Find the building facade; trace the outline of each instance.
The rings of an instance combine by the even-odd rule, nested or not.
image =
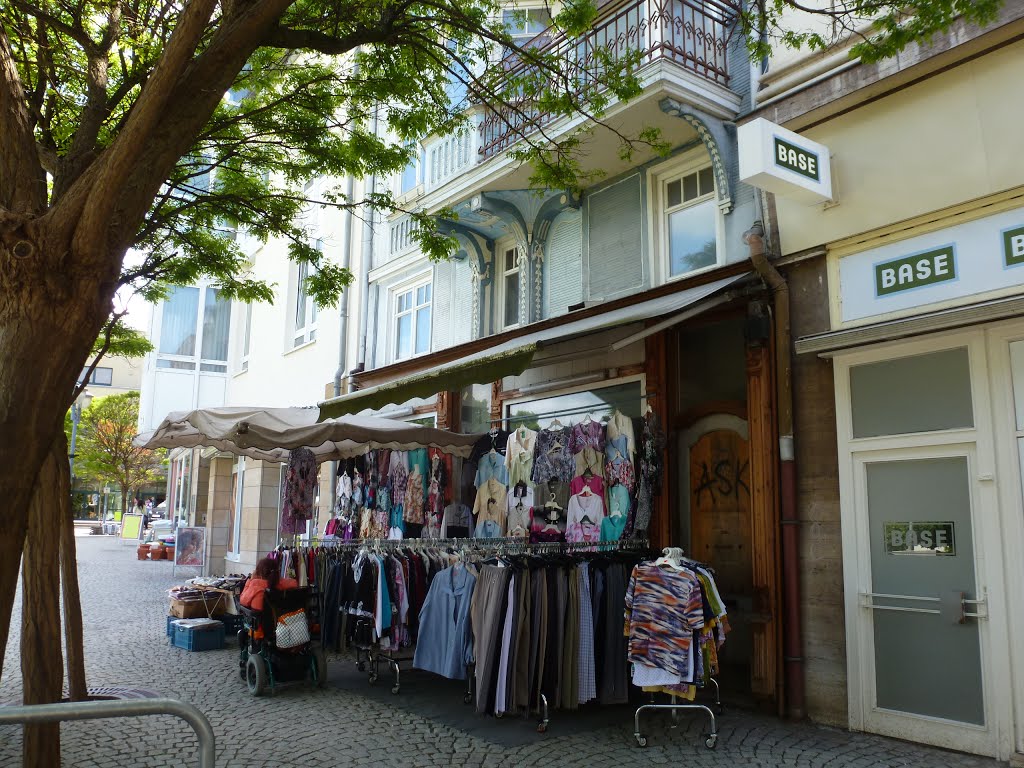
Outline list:
[[[779,263],[793,298],[796,457],[806,579],[802,609],[807,630],[808,680],[820,676],[822,687],[808,686],[808,708],[841,725],[1006,759],[1024,751],[1024,651],[1020,613],[1024,580],[1021,428],[1024,397],[1024,325],[1020,322],[1024,282],[1024,135],[1020,130],[1019,75],[1024,65],[1024,11],[1008,3],[997,22],[982,30],[960,23],[930,45],[912,46],[896,59],[874,64],[814,60],[792,63],[763,93],[761,106],[745,119],[763,117],[825,147],[832,160],[833,199],[814,205],[776,195]]]

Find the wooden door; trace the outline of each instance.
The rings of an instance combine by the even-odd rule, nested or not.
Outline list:
[[[700,436],[689,450],[691,545],[694,557],[713,566],[718,587],[727,608],[731,630],[721,654],[721,681],[724,690],[740,693],[751,693],[753,642],[751,622],[755,599],[752,541],[749,444],[742,435],[730,429],[717,429]]]

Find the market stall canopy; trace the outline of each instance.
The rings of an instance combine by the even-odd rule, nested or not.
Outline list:
[[[320,411],[323,418],[336,417],[369,409],[376,410],[388,404],[400,404],[415,398],[431,397],[441,390],[456,391],[473,384],[485,384],[510,376],[520,375],[530,367],[535,354],[545,346],[601,330],[664,316],[690,308],[689,315],[699,308],[698,303],[724,288],[750,275],[745,273],[576,320],[564,317],[565,322],[514,338],[496,346],[452,362],[439,365],[394,381],[345,394],[320,403]],[[674,320],[670,318],[658,328],[668,327]],[[679,316],[678,323],[687,318]]]
[[[136,443],[146,448],[211,447],[238,455],[269,461],[287,461],[290,449],[303,447],[311,449],[319,462],[359,456],[369,449],[411,450],[422,447],[432,447],[462,457],[467,457],[481,434],[465,435],[397,420],[366,416],[347,416],[322,420],[318,408],[272,408],[222,407],[170,413],[155,431],[136,437]]]

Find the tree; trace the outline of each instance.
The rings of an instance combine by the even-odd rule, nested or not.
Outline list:
[[[160,479],[159,467],[164,458],[162,451],[147,450],[132,444],[137,432],[139,409],[139,395],[136,391],[95,399],[83,414],[80,428],[81,434],[76,453],[82,468],[82,474],[104,483],[116,483],[121,489],[121,509],[126,511],[130,493],[145,484]]]
[[[170,286],[209,276],[226,296],[269,301],[271,286],[248,278],[243,257],[225,230],[243,228],[259,238],[284,237],[295,261],[315,264],[306,285],[317,303],[329,307],[352,278],[347,271],[324,260],[303,229],[300,214],[311,205],[341,209],[398,210],[394,199],[373,189],[361,199],[350,199],[338,188],[310,200],[299,191],[303,180],[320,175],[361,178],[396,172],[412,157],[405,142],[465,126],[468,102],[489,105],[522,141],[514,157],[534,164],[534,183],[567,189],[581,184],[580,130],[555,137],[552,117],[582,114],[608,132],[601,119],[608,105],[639,93],[635,56],[588,49],[588,57],[572,61],[563,49],[519,46],[502,23],[499,0],[117,0],[6,0],[0,7],[0,361],[0,594],[0,660],[5,646],[23,546],[36,600],[26,589],[26,622],[45,619],[47,588],[56,593],[59,577],[46,565],[57,559],[36,516],[60,505],[58,488],[67,481],[66,449],[60,425],[95,340],[111,320],[113,295],[127,285],[155,298]],[[990,16],[998,1],[928,0],[904,3],[850,2],[847,17],[880,17],[880,40],[894,44],[944,28],[958,12],[978,21]],[[792,0],[769,0],[741,9],[725,4],[760,54]],[[52,672],[60,646],[25,637],[44,657],[24,667],[27,704],[51,700],[61,692]],[[554,19],[559,31],[572,38],[588,28],[597,14],[593,0],[568,0]],[[26,751],[33,764],[57,764],[57,726],[26,728]],[[434,258],[443,258],[453,245],[426,212],[413,211],[421,247]],[[617,137],[622,151],[667,149],[654,133]],[[527,64],[513,69],[494,60],[504,50]],[[124,265],[130,247],[144,254],[141,264]],[[791,37],[785,43],[816,45],[818,39]]]

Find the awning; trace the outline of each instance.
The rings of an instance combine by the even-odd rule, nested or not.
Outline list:
[[[322,420],[318,408],[270,408],[224,407],[170,413],[155,431],[137,437],[135,443],[147,448],[208,447],[266,461],[287,461],[289,450],[296,448],[310,448],[319,462],[359,456],[369,449],[387,449],[405,451],[423,447],[433,447],[461,457],[468,456],[480,435],[465,435],[412,423],[377,417],[355,416]]]
[[[459,360],[435,366],[402,379],[349,393],[320,403],[321,418],[336,417],[369,409],[377,410],[388,404],[400,404],[412,399],[429,397],[441,391],[456,391],[473,384],[489,383],[505,377],[519,375],[529,368],[535,354],[546,346],[605,329],[642,321],[676,312],[697,303],[729,285],[749,276],[745,273],[578,320],[567,322],[509,340],[493,348],[470,355]]]
[[[797,339],[795,343],[795,351],[799,354],[816,354],[826,357],[845,349],[876,343],[1017,317],[1024,315],[1024,298],[1017,296],[921,314],[911,317],[822,333]]]

